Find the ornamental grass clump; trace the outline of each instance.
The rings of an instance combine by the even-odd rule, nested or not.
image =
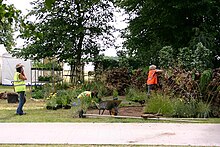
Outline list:
[[[211,109],[210,104],[205,103],[201,101],[199,101],[197,105],[197,117],[202,118],[206,118],[210,117],[211,111]]]
[[[148,113],[161,114],[167,116],[172,116],[174,111],[174,107],[171,100],[170,100],[169,96],[164,95],[160,94],[152,94],[147,102],[147,104],[145,108],[144,109],[144,113]]]
[[[172,101],[174,106],[174,110],[173,117],[184,118],[206,118],[210,116],[211,110],[210,105],[200,100],[201,101],[198,101],[194,99],[190,99],[189,101],[185,101],[184,99],[179,98],[177,99],[173,99]]]

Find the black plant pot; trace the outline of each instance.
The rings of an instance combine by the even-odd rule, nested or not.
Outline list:
[[[71,109],[71,105],[64,105],[63,108],[66,109]]]
[[[58,108],[56,109],[61,109],[63,107],[62,104],[58,104],[56,107]]]
[[[18,103],[19,102],[18,98],[18,94],[16,93],[7,93],[7,99],[8,103]]]
[[[46,106],[46,109],[51,110],[57,110],[57,107],[55,106]]]
[[[52,106],[46,106],[46,109],[51,110],[52,110]]]

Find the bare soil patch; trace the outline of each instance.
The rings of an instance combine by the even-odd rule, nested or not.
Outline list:
[[[128,106],[124,107],[119,107],[119,108],[118,112],[119,110],[118,116],[131,116],[140,117],[143,113],[143,108],[145,107],[139,106]],[[87,109],[87,114],[99,114],[99,110],[97,109],[89,109],[88,111]],[[103,114],[104,115],[110,115],[108,110],[105,110]],[[102,109],[101,112],[102,114]]]

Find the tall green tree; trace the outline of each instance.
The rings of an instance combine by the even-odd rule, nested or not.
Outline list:
[[[13,39],[13,34],[17,25],[19,18],[20,12],[21,14],[20,10],[16,10],[14,6],[8,4],[4,2],[6,1],[0,0],[0,44],[4,44],[7,50],[10,51],[15,44],[14,37]]]
[[[131,55],[134,55],[143,60],[146,64],[155,63],[155,65],[158,61],[158,54],[160,49],[165,46],[171,46],[175,49],[173,52],[175,58],[178,53],[178,48],[189,47],[193,50],[196,50],[196,45],[200,42],[206,47],[210,49],[213,53],[212,62],[217,67],[219,66],[219,62],[213,57],[220,54],[219,46],[220,48],[220,18],[219,20],[220,12],[220,4],[218,0],[183,0],[185,1],[174,0],[119,0],[120,6],[125,9],[128,14],[130,15],[129,20],[129,25],[125,31],[124,37],[127,39],[124,44],[124,45],[128,50]]]
[[[77,79],[80,80],[80,67],[83,63],[83,62],[89,58],[95,57],[101,51],[113,44],[113,39],[111,36],[111,32],[113,29],[109,22],[113,21],[113,5],[111,1],[105,0],[57,0],[50,4],[50,8],[46,5],[44,0],[34,1],[33,5],[35,6],[33,11],[31,11],[29,15],[37,17],[36,18],[35,22],[26,22],[23,26],[22,37],[27,39],[25,47],[16,53],[26,58],[35,59],[40,59],[48,57],[56,58],[60,61],[69,63],[71,66],[71,70],[72,76],[75,72],[77,76],[78,75]]]

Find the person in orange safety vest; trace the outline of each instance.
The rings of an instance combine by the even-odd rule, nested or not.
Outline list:
[[[149,68],[148,77],[146,82],[147,84],[148,90],[147,91],[147,95],[150,95],[150,92],[152,89],[154,87],[158,84],[157,73],[160,73],[164,71],[162,70],[156,69],[156,66],[154,65],[150,65]]]

